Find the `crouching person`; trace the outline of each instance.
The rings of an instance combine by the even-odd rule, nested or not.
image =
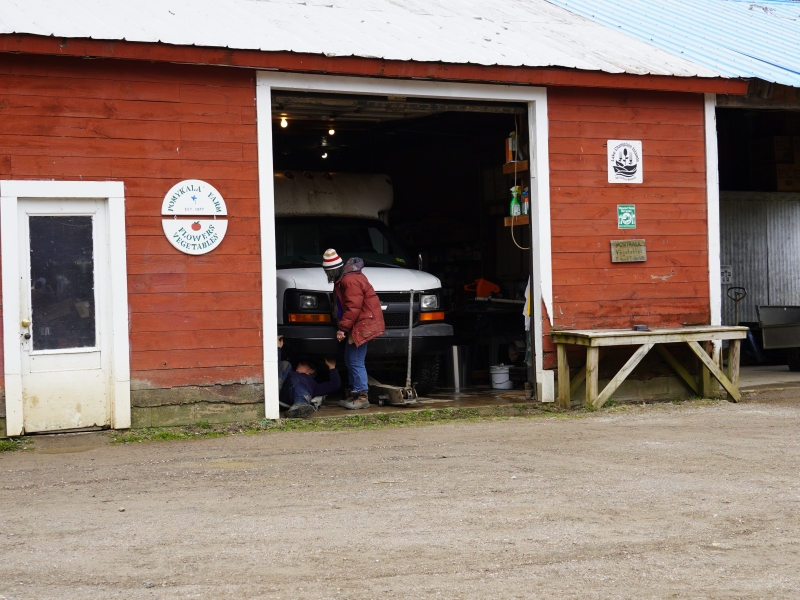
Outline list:
[[[362,270],[364,264],[362,259],[356,257],[350,258],[345,265],[334,249],[328,249],[323,256],[323,265],[329,282],[334,284],[336,311],[338,322],[337,341],[346,341],[344,356],[351,388],[351,397],[341,401],[340,406],[349,409],[363,409],[369,407],[368,392],[368,377],[365,364],[368,342],[384,333],[385,327],[383,314],[378,296]]]
[[[327,395],[341,388],[341,380],[337,370],[335,360],[331,358],[326,358],[325,363],[330,371],[330,382],[318,383],[314,378],[316,371],[315,365],[307,360],[300,360],[293,372],[287,361],[282,362],[279,369],[280,391],[281,402],[290,405],[286,414],[287,418],[300,418],[307,417],[318,408],[312,403],[312,398]]]

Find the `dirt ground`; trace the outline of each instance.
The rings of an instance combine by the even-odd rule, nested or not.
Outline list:
[[[73,599],[100,598],[599,598],[800,598],[800,388],[787,399],[618,408],[582,416],[529,418],[350,432],[304,432],[249,435],[204,440],[108,445],[106,436],[97,434],[37,438],[34,451],[0,454],[0,598]]]

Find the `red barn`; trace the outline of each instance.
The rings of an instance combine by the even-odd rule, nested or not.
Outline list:
[[[728,79],[544,2],[431,8],[425,13],[379,4],[371,10],[235,0],[203,7],[153,3],[129,13],[124,3],[87,4],[78,0],[55,9],[36,2],[4,23],[0,41],[0,227],[3,287],[3,428],[9,434],[100,426],[125,427],[278,417],[276,333],[287,322],[276,282],[275,172],[388,172],[394,185],[391,231],[420,254],[443,284],[439,302],[450,310],[463,305],[463,285],[485,275],[511,298],[521,295],[532,262],[535,364],[542,400],[552,400],[554,359],[549,330],[719,323],[719,250],[716,163],[715,94],[744,94],[747,82]],[[508,213],[508,183],[529,188],[531,226],[519,228],[513,241],[501,218]],[[611,181],[608,141],[631,141],[640,180]],[[610,240],[646,239],[646,262],[611,263]],[[519,172],[505,168],[504,146],[511,130],[517,134]],[[619,228],[630,205],[636,229]],[[184,212],[169,212],[170,197]]]

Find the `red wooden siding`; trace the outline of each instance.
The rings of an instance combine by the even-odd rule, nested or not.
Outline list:
[[[261,301],[255,96],[254,72],[250,70],[101,60],[4,55],[0,56],[0,88],[4,90],[0,103],[0,178],[20,179],[119,180],[125,182],[132,381],[133,388],[262,381]],[[198,257],[181,254],[170,245],[162,232],[160,210],[164,195],[174,183],[187,178],[199,178],[213,184],[224,196],[231,216],[226,237],[217,251]]]
[[[626,328],[642,323],[652,326],[678,326],[684,323],[709,323],[710,316],[707,262],[707,224],[703,97],[698,94],[559,88],[548,89],[554,308],[555,329]],[[642,140],[644,184],[608,184],[606,142],[610,139]],[[644,263],[613,264],[610,255],[610,239],[645,238],[648,258]],[[636,204],[637,229],[618,230],[616,204]]]

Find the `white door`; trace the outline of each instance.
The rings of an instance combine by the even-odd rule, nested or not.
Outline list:
[[[90,199],[20,199],[18,203],[20,275],[20,342],[24,431],[29,432],[76,429],[110,425],[110,383],[109,314],[107,212],[106,201]]]

